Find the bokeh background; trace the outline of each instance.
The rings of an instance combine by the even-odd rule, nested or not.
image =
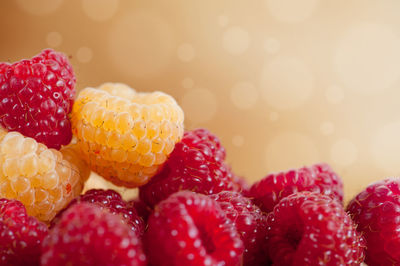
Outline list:
[[[206,127],[219,136],[227,150],[228,160],[236,173],[245,177],[251,182],[261,179],[266,173],[324,161],[330,163],[344,180],[347,200],[370,182],[400,174],[400,1],[394,0],[217,0],[189,1],[185,0],[133,1],[123,0],[8,0],[0,2],[0,61],[14,61],[32,56],[48,46],[69,55],[78,79],[77,90],[110,81],[127,83],[139,91],[162,90],[174,96],[185,111],[185,125],[187,129]],[[104,186],[104,182],[93,177],[89,186]]]

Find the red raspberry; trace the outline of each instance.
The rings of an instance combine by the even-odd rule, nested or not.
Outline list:
[[[263,247],[267,230],[266,221],[266,217],[257,206],[252,203],[251,200],[236,192],[224,191],[210,196],[211,198],[218,202],[227,217],[235,226],[243,242],[245,250],[243,260],[244,265],[266,265],[268,262],[267,258],[264,253]]]
[[[182,140],[176,144],[174,150],[169,158],[166,162],[161,172],[151,179],[149,183],[139,188],[139,193],[140,199],[150,206],[154,206],[159,202],[175,192],[183,190],[188,190],[208,195],[220,192],[226,190],[231,190],[235,191],[240,190],[240,186],[235,182],[235,178],[230,169],[224,162],[225,156],[225,150],[221,145],[218,138],[205,129],[198,129],[193,131],[185,132]]]
[[[50,49],[46,49],[29,60],[22,60],[13,64],[5,63],[0,63],[0,124],[10,131],[17,131],[26,136],[31,137],[49,147],[59,149],[61,145],[67,145],[71,140],[72,136],[71,125],[68,116],[72,108],[75,95],[75,86],[76,80],[72,68],[65,55]]]
[[[393,178],[373,183],[355,197],[348,205],[347,210],[357,225],[357,230],[362,233],[365,238],[367,243],[366,258],[367,265],[400,265],[400,234],[399,230],[400,226],[400,178]]]
[[[157,205],[155,211],[149,218],[148,230],[145,234],[145,245],[147,254],[151,265],[172,265],[176,266],[197,265],[239,265],[241,261],[243,252],[243,244],[237,232],[232,223],[227,220],[224,213],[215,201],[204,195],[186,191],[181,191],[172,195]]]
[[[286,172],[273,173],[268,175],[261,180],[253,184],[250,189],[245,195],[253,199],[253,202],[259,206],[264,212],[271,212],[276,204],[278,204],[281,199],[287,196],[300,191],[308,191],[317,192],[331,197],[341,202],[343,199],[343,184],[340,178],[331,168],[328,164],[315,164],[315,165],[298,169],[293,169]]]
[[[127,203],[129,208],[136,210],[137,214],[138,214],[146,224],[150,215],[153,211],[148,205],[138,198],[133,200],[132,200]]]
[[[46,225],[35,218],[27,215],[26,210],[22,203],[16,200],[0,199],[0,265],[39,265],[40,253],[40,246],[43,239],[48,233],[48,229]]]
[[[239,190],[237,191],[243,192],[247,191],[251,188],[250,187],[246,179],[245,178],[240,176],[234,175],[233,178],[233,182],[239,186]]]
[[[52,222],[53,226],[58,223],[64,211],[69,208],[74,204],[78,202],[86,202],[93,203],[97,205],[103,209],[104,208],[113,214],[120,215],[123,219],[131,228],[134,231],[139,235],[144,234],[145,224],[141,217],[139,216],[134,207],[130,206],[124,201],[119,193],[111,189],[107,190],[99,189],[92,189],[83,194],[71,201],[67,207],[57,214],[56,218]]]
[[[60,265],[146,265],[146,258],[143,252],[140,240],[135,233],[122,221],[120,216],[110,213],[94,204],[82,202],[73,205],[63,213],[59,223],[49,232],[49,237],[44,240],[42,246],[42,250],[41,265],[45,266]]]
[[[268,253],[274,265],[359,265],[364,260],[364,240],[357,231],[355,225],[351,219],[343,209],[342,205],[337,201],[325,195],[313,192],[299,192],[282,199],[272,212],[268,215],[267,222],[268,226],[267,239],[267,247]]]

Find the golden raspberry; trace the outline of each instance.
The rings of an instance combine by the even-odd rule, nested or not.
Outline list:
[[[89,165],[91,169],[116,185],[128,187],[137,187],[147,183],[158,171],[174,148],[175,144],[182,138],[184,129],[183,124],[184,116],[182,110],[171,96],[161,92],[145,93],[138,93],[127,85],[116,83],[105,83],[97,89],[87,88],[81,91],[75,102],[72,113],[72,122],[73,132],[77,137],[82,156]]]
[[[72,143],[67,146],[63,146],[60,151],[62,154],[64,159],[66,160],[77,167],[80,174],[82,180],[85,181],[88,179],[91,173],[90,169],[89,169],[87,164],[81,159],[79,145],[76,143]]]
[[[25,137],[21,134],[17,132],[7,132],[1,128],[0,133],[0,198],[16,199],[22,202],[26,207],[28,214],[36,217],[43,222],[49,222],[56,214],[60,210],[66,206],[72,199],[80,194],[82,190],[85,177],[81,177],[78,166],[64,158],[61,152],[53,149],[48,149],[45,145],[36,142],[33,138]]]

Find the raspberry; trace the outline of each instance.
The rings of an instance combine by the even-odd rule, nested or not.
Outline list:
[[[89,169],[87,164],[81,159],[80,155],[80,150],[78,144],[74,143],[62,147],[60,151],[62,154],[64,159],[76,166],[79,171],[82,180],[87,180],[89,177],[91,173],[90,169]]]
[[[357,230],[362,233],[365,238],[367,243],[366,258],[367,265],[400,265],[400,233],[398,229],[400,226],[400,178],[391,178],[376,182],[370,185],[353,199],[348,205],[347,210],[353,219],[358,225]]]
[[[142,219],[146,224],[150,215],[153,211],[148,205],[138,198],[128,202],[127,205],[131,208],[135,209],[137,213]]]
[[[239,190],[237,190],[243,193],[246,193],[250,188],[249,184],[248,183],[246,179],[240,176],[234,175],[233,177],[233,181],[238,187],[239,185]]]
[[[237,265],[241,262],[243,251],[243,245],[237,232],[233,225],[226,218],[224,213],[215,201],[204,195],[186,191],[181,191],[172,195],[158,205],[153,213],[149,218],[148,229],[144,237],[146,251],[151,265],[173,265],[177,266],[192,265]]]
[[[221,145],[218,138],[205,129],[198,129],[191,131],[185,132],[181,142],[177,143],[174,150],[161,171],[147,184],[139,188],[139,195],[141,199],[150,206],[154,206],[159,202],[175,192],[182,190],[187,190],[208,195],[217,193],[226,190],[237,191],[241,189],[230,169],[225,163],[225,150]]]
[[[42,246],[41,266],[70,265],[133,265],[138,266],[146,264],[146,258],[142,250],[142,246],[140,240],[135,233],[122,221],[120,216],[112,214],[96,205],[84,202],[75,204],[63,213],[59,223],[49,232],[49,237],[45,239]]]
[[[50,221],[55,215],[60,210],[66,206],[70,200],[79,195],[83,187],[83,183],[87,177],[81,175],[77,166],[64,159],[61,152],[53,149],[48,149],[44,144],[38,143],[33,138],[25,137],[17,132],[7,132],[0,128],[0,197],[19,200],[24,204],[27,210],[28,214],[36,217],[40,220],[46,222]]]
[[[343,184],[340,178],[331,168],[328,164],[315,164],[313,166],[290,170],[289,171],[270,174],[261,180],[253,184],[250,189],[245,195],[253,199],[253,202],[260,207],[263,212],[271,212],[276,204],[278,204],[281,199],[287,196],[300,191],[308,191],[317,192],[331,197],[341,202],[343,199]]]
[[[267,217],[267,247],[268,253],[274,265],[359,265],[364,260],[364,240],[357,231],[355,225],[351,219],[343,209],[342,205],[328,196],[313,192],[306,191],[293,194],[281,200]]]
[[[0,63],[0,124],[10,131],[17,131],[26,136],[33,138],[37,141],[46,145],[50,148],[58,149],[63,145],[67,145],[71,140],[72,135],[70,122],[68,116],[72,108],[75,95],[75,86],[76,80],[72,68],[65,55],[50,49],[46,49],[39,54],[35,56],[30,60],[22,60],[13,64],[5,63]]]
[[[91,189],[84,194],[79,196],[71,201],[67,207],[59,213],[57,215],[53,220],[52,223],[54,225],[58,223],[63,213],[70,207],[78,202],[85,202],[92,203],[97,205],[101,208],[104,208],[108,211],[113,214],[120,215],[123,220],[129,225],[131,229],[137,233],[137,235],[141,235],[144,233],[145,225],[143,220],[138,214],[134,208],[133,208],[124,201],[119,193],[113,190]]]
[[[4,199],[0,199],[0,265],[39,265],[40,253],[40,246],[43,239],[48,233],[48,229],[46,225],[40,222],[35,218],[27,215],[26,210],[22,203],[16,200],[11,200],[2,198]]]
[[[183,112],[172,97],[161,92],[147,93],[137,93],[126,85],[105,83],[99,89],[87,88],[81,91],[75,103],[72,114],[73,131],[77,138],[83,157],[92,169],[116,185],[130,187],[136,187],[147,183],[156,173],[172,151],[176,142],[180,140],[183,134]]]
[[[211,198],[218,202],[227,217],[235,226],[243,242],[245,250],[244,249],[243,264],[246,265],[264,265],[269,262],[264,254],[263,246],[265,239],[267,230],[266,221],[266,217],[257,206],[252,203],[251,200],[243,196],[239,192],[224,191],[210,196]]]

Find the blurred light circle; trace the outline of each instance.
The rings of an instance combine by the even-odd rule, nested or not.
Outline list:
[[[50,14],[60,7],[64,0],[18,0],[16,2],[21,9],[26,12],[33,15],[45,15]]]
[[[112,18],[115,14],[118,8],[119,4],[119,0],[82,0],[82,6],[85,13],[88,17],[96,21],[103,21]]]
[[[334,63],[335,69],[340,79],[348,88],[361,93],[369,94],[381,92],[394,85],[400,76],[400,40],[397,34],[390,28],[384,25],[369,23],[361,23],[350,28],[338,44],[334,57]]]
[[[244,143],[244,137],[240,135],[236,135],[232,137],[232,142],[234,146],[238,147],[242,147]]]
[[[115,66],[123,73],[128,76],[143,77],[153,76],[162,71],[166,68],[172,56],[175,45],[174,37],[169,24],[160,17],[154,14],[144,11],[139,11],[118,17],[112,28],[109,38],[111,57]]]
[[[51,47],[57,47],[61,45],[63,40],[62,35],[58,32],[49,32],[46,37],[46,43]]]
[[[277,171],[286,170],[291,168],[295,168],[315,163],[319,159],[317,147],[311,138],[307,136],[297,132],[282,132],[271,139],[266,148],[266,163],[268,171]]]
[[[218,18],[218,22],[219,26],[224,27],[226,27],[227,26],[229,22],[229,18],[225,15],[220,15]]]
[[[335,128],[333,123],[329,121],[326,121],[322,122],[320,126],[320,130],[323,135],[331,135],[334,131]]]
[[[235,85],[231,90],[230,96],[231,100],[236,107],[240,109],[249,109],[253,107],[256,103],[258,98],[258,94],[257,90],[253,84],[249,82],[240,82]]]
[[[400,143],[399,139],[400,133],[400,121],[396,121],[386,125],[382,127],[377,131],[372,143],[371,148],[372,154],[374,158],[377,165],[382,169],[386,171],[390,174],[398,174],[400,171],[400,158],[399,154],[400,148]]]
[[[91,49],[87,47],[82,47],[78,49],[77,54],[77,60],[83,63],[85,63],[90,62],[93,56],[93,53]]]
[[[230,54],[237,55],[243,54],[248,48],[250,41],[249,33],[242,28],[237,26],[234,26],[229,28],[223,33],[223,46]]]
[[[189,78],[184,78],[182,81],[182,86],[187,89],[189,89],[193,87],[194,86],[194,82],[193,79]]]
[[[274,54],[278,52],[280,48],[280,43],[277,39],[273,38],[267,38],[264,43],[264,48],[266,52],[270,54]]]
[[[195,54],[195,50],[191,44],[185,43],[179,46],[177,51],[178,57],[181,61],[186,62],[192,61],[194,59],[196,52]]]
[[[358,152],[357,148],[353,142],[349,140],[345,139],[342,139],[337,141],[332,145],[331,152],[331,157],[334,163],[335,163],[342,166],[347,166],[352,164],[357,160]]]
[[[295,0],[266,0],[266,5],[271,15],[276,19],[283,22],[294,23],[303,21],[310,17],[314,11],[318,3],[318,0],[301,0],[303,1]]]
[[[181,105],[185,114],[185,120],[189,120],[193,123],[201,123],[206,122],[212,119],[216,113],[217,107],[217,101],[215,96],[210,90],[197,88],[196,89],[192,89],[185,94],[184,95],[181,102]]]
[[[283,56],[281,57],[277,57],[266,63],[261,72],[260,81],[260,87],[264,100],[271,106],[279,110],[291,109],[300,106],[311,96],[314,86],[314,76],[310,69],[301,61],[295,58]]]
[[[273,122],[278,120],[279,119],[279,115],[278,113],[273,111],[274,112],[270,112],[269,117],[270,120],[273,121]]]
[[[328,87],[325,92],[325,96],[328,102],[332,103],[333,104],[338,104],[342,102],[344,98],[344,93],[342,88],[333,85],[333,86]]]

